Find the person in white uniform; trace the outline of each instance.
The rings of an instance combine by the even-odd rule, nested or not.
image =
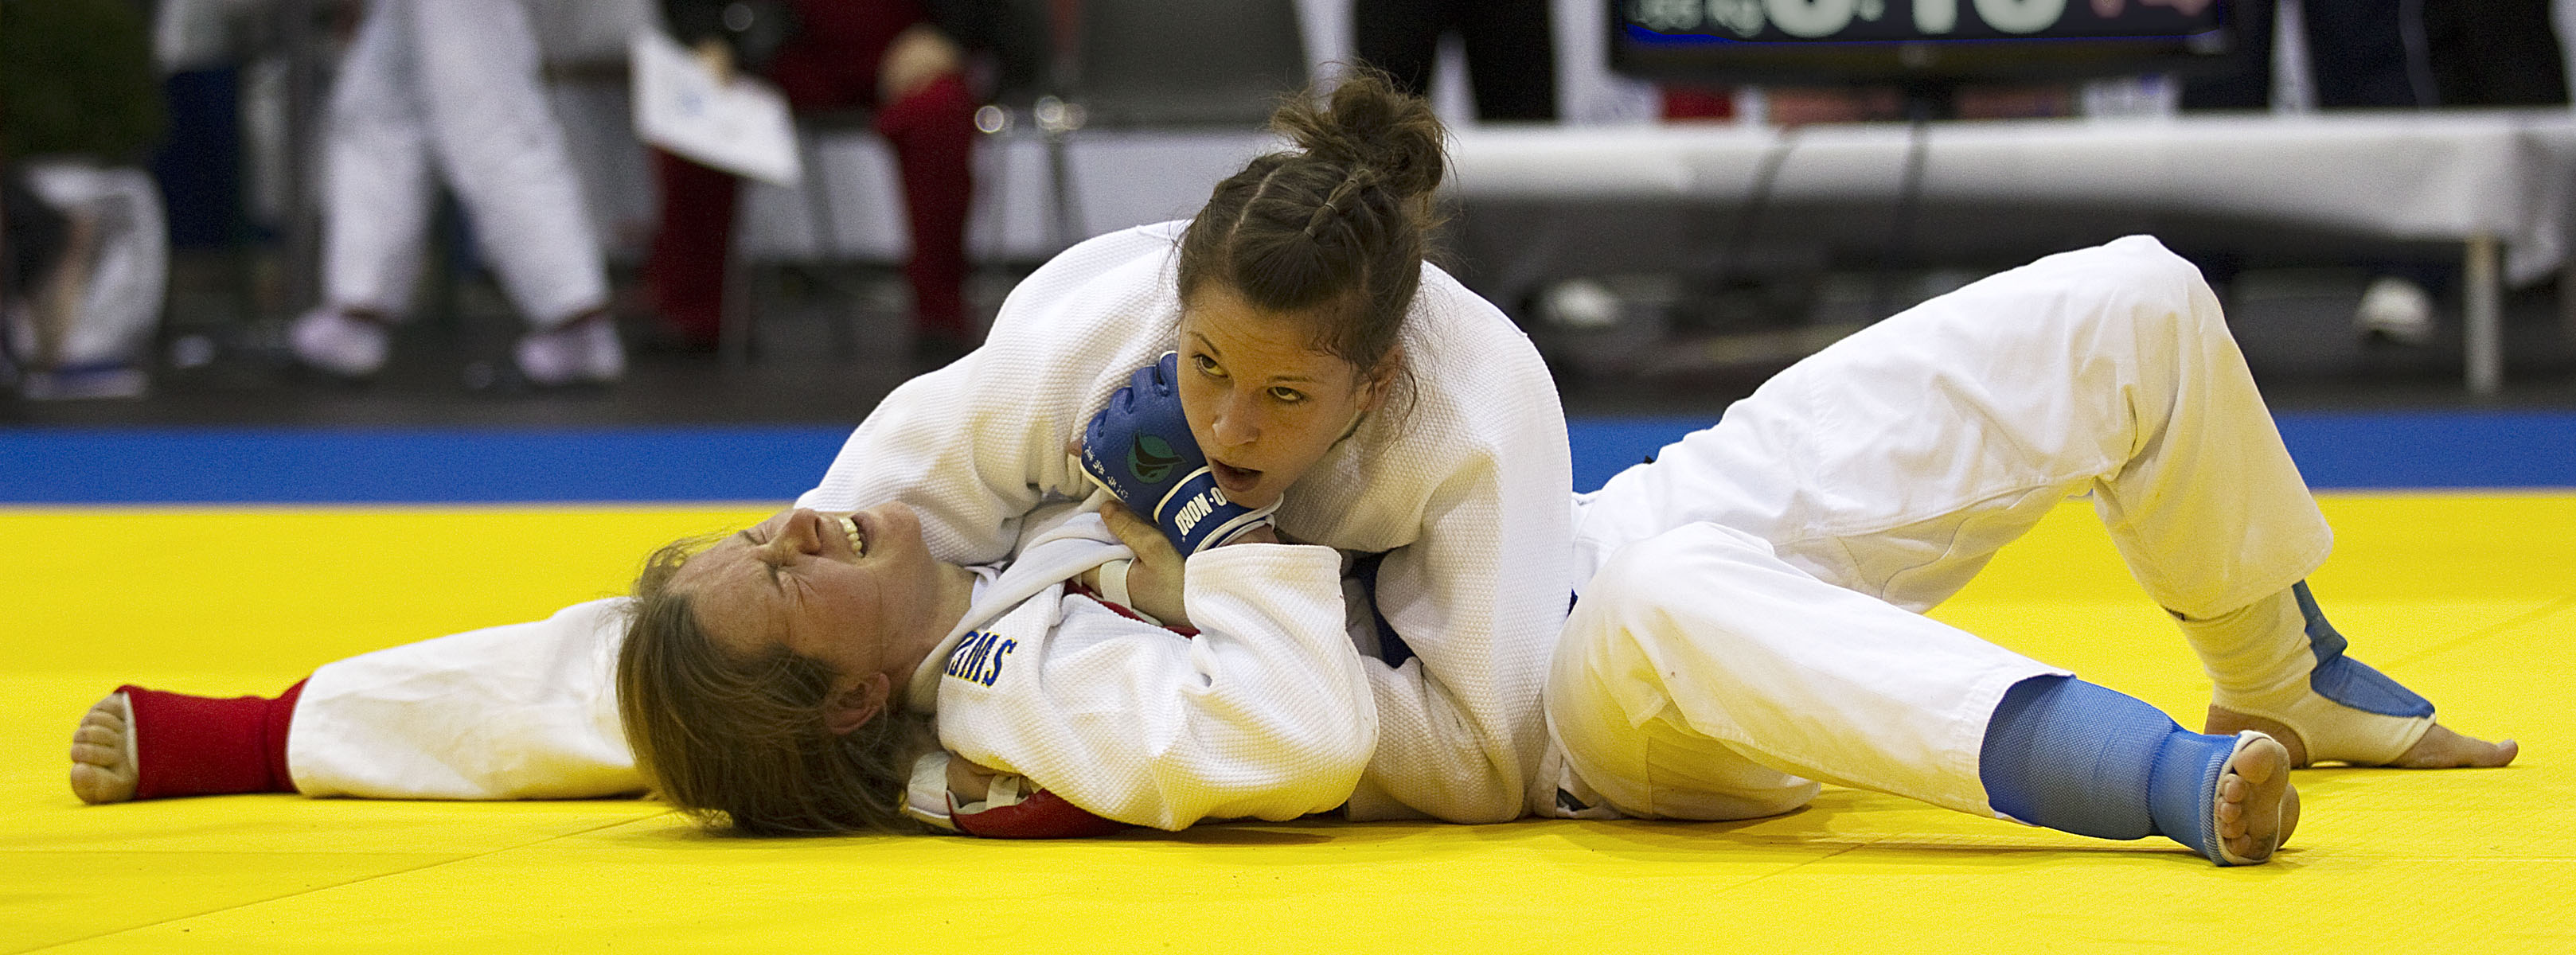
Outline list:
[[[1281,537],[1381,558],[1374,599],[1413,653],[1396,663],[1362,659],[1370,705],[1342,715],[1378,741],[1347,803],[1353,818],[1430,817],[1475,823],[1522,816],[1548,746],[1537,699],[1571,591],[1570,465],[1554,385],[1532,346],[1505,315],[1423,260],[1431,197],[1442,175],[1441,128],[1426,106],[1366,77],[1283,109],[1278,124],[1301,148],[1260,157],[1218,186],[1198,218],[1099,236],[1060,255],[1014,289],[984,347],[893,392],[861,425],[802,506],[836,513],[895,501],[916,511],[931,555],[964,566],[1007,559],[1034,511],[1091,494],[1065,447],[1133,371],[1177,349],[1192,434],[1225,494],[1248,507],[1271,507]],[[321,667],[267,726],[288,726],[265,784],[321,795],[464,798],[606,795],[644,787],[620,732],[609,674],[621,636],[622,600],[576,605],[549,619],[388,649]],[[80,731],[73,788],[98,801],[133,797],[136,766],[119,762],[124,740],[140,735],[140,772],[152,775],[157,698],[122,692],[102,702],[100,725]]]
[[[622,377],[625,357],[609,314],[603,257],[561,129],[544,94],[538,42],[529,4],[548,0],[370,0],[334,91],[325,134],[323,304],[292,324],[289,343],[300,362],[333,375],[358,379],[376,374],[388,358],[390,327],[407,313],[428,237],[436,184],[443,182],[459,198],[484,257],[530,329],[513,351],[519,370],[536,385],[605,383]]]

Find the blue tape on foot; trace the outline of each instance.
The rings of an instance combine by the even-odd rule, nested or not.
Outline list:
[[[2082,835],[2122,840],[2162,834],[2214,860],[2219,858],[2211,822],[2218,776],[2233,748],[2233,737],[2189,733],[2151,705],[2122,693],[2069,677],[2035,677],[2010,688],[1989,722],[1980,757],[1980,777],[1994,809],[2017,820]]]
[[[2305,581],[2292,586],[2317,663],[2310,676],[2311,688],[2321,696],[2344,706],[2380,715],[2403,718],[2431,717],[2435,712],[2432,703],[2369,666],[2346,655],[2347,642],[2325,618]]]
[[[1989,723],[1981,752],[1980,776],[1995,811],[2025,822],[2098,838],[2135,839],[2156,833],[2147,798],[2157,752],[2174,722],[2143,702],[2071,677],[2034,677],[2010,688]]]
[[[2226,864],[2213,823],[2219,778],[2235,748],[2235,737],[2194,733],[2174,725],[2160,745],[2149,790],[2150,809],[2158,832],[2196,851],[2211,861]]]

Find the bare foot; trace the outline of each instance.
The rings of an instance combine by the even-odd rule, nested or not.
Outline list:
[[[132,800],[137,788],[137,766],[130,727],[132,711],[126,694],[114,692],[94,705],[77,726],[70,751],[69,783],[76,795],[86,803],[97,804]]]
[[[2299,805],[2295,790],[2288,781],[2290,762],[2286,748],[2270,738],[2257,738],[2239,747],[2226,764],[2219,781],[2215,812],[2223,853],[2230,864],[2257,864],[2265,861],[2285,842],[2297,824]]]
[[[2498,767],[2508,765],[2518,755],[2519,745],[2511,739],[2493,743],[2462,735],[2436,722],[2425,736],[2390,765],[2405,768],[2427,768]]]
[[[2500,767],[2509,764],[2518,754],[2518,744],[2510,739],[2495,744],[2460,734],[2436,722],[2421,739],[2394,760],[2383,765],[2402,768]],[[2257,730],[2273,737],[2288,751],[2294,769],[2311,765],[2305,741],[2297,731],[2273,719],[2241,713],[2212,704],[2208,708],[2204,733],[2227,736],[2245,730]]]

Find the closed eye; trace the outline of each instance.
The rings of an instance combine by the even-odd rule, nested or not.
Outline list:
[[[768,559],[765,551],[768,540],[754,532],[763,529],[761,525],[739,531],[735,537],[755,552],[755,558],[764,569],[773,588],[779,588],[781,584],[779,568],[776,563]]]

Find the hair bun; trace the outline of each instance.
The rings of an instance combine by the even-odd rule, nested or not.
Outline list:
[[[1436,190],[1445,173],[1445,130],[1433,110],[1422,98],[1398,91],[1387,74],[1369,67],[1351,68],[1320,104],[1300,96],[1285,103],[1272,117],[1272,127],[1317,160],[1373,170],[1383,184],[1407,200],[1424,201]]]

